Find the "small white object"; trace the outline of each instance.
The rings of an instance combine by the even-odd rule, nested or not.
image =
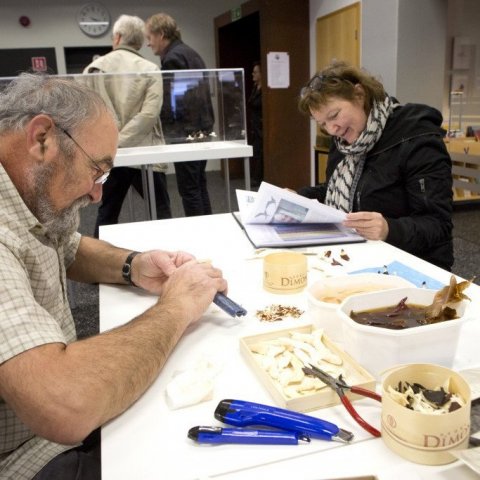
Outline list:
[[[212,399],[214,384],[214,377],[218,374],[218,369],[215,365],[208,361],[200,361],[194,368],[177,373],[166,387],[166,400],[169,408],[173,410],[197,404]]]

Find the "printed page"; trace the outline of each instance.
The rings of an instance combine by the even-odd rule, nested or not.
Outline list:
[[[255,203],[257,196],[257,192],[236,189],[236,194],[240,217],[242,224],[244,224],[244,220],[250,215],[250,209],[255,208]]]
[[[325,205],[313,199],[309,199],[289,190],[277,187],[263,181],[256,196],[251,199],[249,208],[245,206],[246,201],[244,200],[241,208],[240,204],[239,205],[242,221],[245,224],[278,224],[301,223],[340,223],[345,219],[346,213]]]

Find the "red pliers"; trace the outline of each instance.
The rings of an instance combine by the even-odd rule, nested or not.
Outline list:
[[[336,379],[324,371],[312,365],[308,367],[303,367],[304,374],[312,375],[317,377],[335,391],[339,396],[341,401],[349,413],[358,424],[367,431],[376,437],[380,437],[382,433],[364,420],[357,412],[349,399],[345,394],[345,390],[350,390],[352,393],[364,396],[375,400],[381,403],[381,396],[373,391],[356,386],[350,386],[346,384],[341,375]]]

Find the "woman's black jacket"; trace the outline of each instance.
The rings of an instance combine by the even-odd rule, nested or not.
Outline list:
[[[387,121],[382,135],[377,143],[367,155],[364,168],[355,193],[353,211],[373,211],[380,212],[388,222],[389,232],[386,241],[391,244],[443,268],[450,270],[454,260],[452,236],[452,184],[451,161],[443,140],[445,132],[441,127],[442,115],[435,109],[421,104],[407,104],[394,110]],[[343,157],[332,142],[328,160],[326,174],[327,182]],[[324,201],[325,187],[316,186],[317,194],[308,196]]]

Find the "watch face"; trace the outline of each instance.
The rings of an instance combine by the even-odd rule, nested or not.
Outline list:
[[[91,2],[82,6],[78,13],[77,18],[78,24],[81,30],[87,35],[94,37],[98,37],[104,35],[109,30],[110,24],[110,15],[107,9],[102,4],[95,2]]]

